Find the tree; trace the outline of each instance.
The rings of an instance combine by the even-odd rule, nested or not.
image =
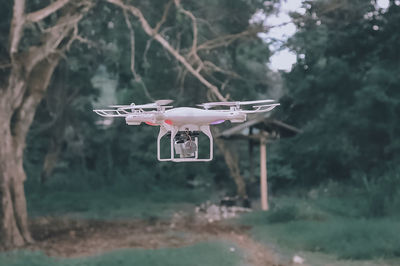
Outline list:
[[[100,57],[96,56],[96,63],[104,65],[100,68],[111,74],[118,83],[118,102],[144,102],[159,98],[176,98],[178,103],[193,104],[210,99],[218,99],[213,92],[199,82],[198,76],[209,85],[216,84],[221,87],[216,91],[222,91],[230,98],[252,99],[260,93],[264,94],[268,84],[265,80],[267,70],[265,66],[269,53],[266,44],[256,37],[256,33],[263,28],[249,25],[249,19],[259,5],[245,2],[237,2],[235,6],[226,6],[224,1],[214,2],[206,7],[195,2],[185,1],[185,10],[179,2],[167,1],[153,5],[123,1],[111,1],[118,6],[108,5],[102,10],[103,15],[98,24],[94,22],[95,18],[91,18],[90,31],[95,31],[96,42],[111,45],[114,49],[102,49]],[[237,194],[246,198],[246,186],[241,174],[237,157],[229,145],[223,145],[222,141],[217,141],[217,147],[221,150],[233,178],[237,186]],[[119,145],[117,140],[121,138],[121,131],[114,131],[119,133],[117,137],[105,132],[111,139],[106,142],[109,147],[101,153],[108,155],[103,158],[87,158],[91,162],[99,162],[107,158],[115,158],[102,164],[112,168],[111,162],[118,162],[126,168],[129,151],[123,157],[121,152],[127,145]],[[149,33],[156,29],[159,37],[165,40],[161,43],[167,44],[168,50]],[[212,24],[216,10],[225,15]],[[139,20],[129,12],[132,8],[137,12],[142,12]],[[233,13],[242,19],[226,23],[231,19]],[[120,151],[113,155],[109,152],[120,146]],[[190,68],[196,68],[195,77],[189,73]],[[200,37],[193,37],[194,31]],[[166,84],[170,84],[168,90],[165,89]],[[127,136],[125,141],[133,141]],[[148,31],[143,29],[143,22]],[[186,60],[186,65],[179,60]],[[108,170],[101,173],[112,173]],[[90,143],[95,140],[85,140]],[[153,29],[151,25],[156,25]]]
[[[257,65],[263,72],[264,76],[254,81],[250,90],[242,85],[249,85],[245,78],[235,72],[241,69],[245,74],[248,69],[239,65],[237,62],[240,55],[238,41],[243,38],[255,37],[258,32],[265,29],[255,26],[249,27],[249,20],[251,15],[259,8],[263,7],[262,2],[256,2],[252,5],[239,1],[232,7],[236,11],[241,11],[237,8],[243,8],[241,15],[244,15],[247,20],[240,20],[227,27],[223,22],[219,25],[222,29],[216,27],[209,32],[201,29],[198,21],[200,18],[196,16],[190,10],[184,8],[180,0],[169,1],[165,6],[161,19],[157,22],[155,27],[151,27],[148,21],[143,14],[140,8],[131,4],[127,4],[120,0],[107,0],[108,2],[118,6],[123,10],[126,22],[130,32],[131,50],[131,70],[136,81],[142,82],[140,75],[137,73],[135,65],[135,40],[133,27],[127,14],[133,15],[139,22],[141,28],[151,39],[156,41],[181,64],[177,66],[179,69],[179,74],[180,86],[183,87],[187,73],[189,73],[203,85],[208,89],[207,96],[207,100],[213,100],[226,101],[232,97],[229,93],[240,95],[244,95],[248,96],[254,94],[254,87],[259,86],[265,90],[266,84],[259,80],[261,80],[266,77],[266,68],[261,65]],[[175,12],[188,18],[191,24],[191,38],[185,41],[178,42],[177,48],[172,45],[167,41],[166,34],[162,34],[161,28],[168,19],[170,8],[172,2],[176,9]],[[228,167],[237,187],[237,193],[242,198],[247,198],[246,186],[240,171],[238,159],[233,150],[221,140],[217,139],[216,142],[224,157]],[[232,44],[233,48],[229,52],[229,56],[220,56],[220,48],[224,48]],[[257,46],[265,51],[265,55],[260,55],[259,58],[266,59],[269,54],[265,44],[261,44],[260,39]],[[232,88],[226,90],[225,97],[221,92],[230,81]],[[229,9],[228,3],[224,1],[215,5],[222,4],[225,9]],[[215,37],[215,32],[219,31],[225,33],[224,35]],[[221,84],[221,90],[215,85],[212,83],[217,83]],[[218,60],[218,57],[223,57],[226,61]],[[250,9],[253,13],[245,12]],[[188,2],[195,7],[196,4]],[[205,40],[200,44],[200,39]],[[241,89],[235,90],[236,86]],[[231,60],[231,64],[226,62]],[[227,17],[231,17],[230,13]],[[150,98],[147,92],[147,97]],[[239,84],[235,86],[234,83]]]
[[[328,1],[315,1],[308,3],[305,16],[295,15],[299,30],[288,45],[299,55],[298,61],[290,73],[284,76],[289,92],[283,100],[288,121],[304,129],[303,133],[288,143],[283,149],[282,155],[295,171],[299,182],[307,184],[314,184],[327,179],[342,181],[354,180],[360,184],[364,178],[375,180],[383,176],[388,171],[393,172],[400,159],[398,155],[399,148],[396,133],[399,129],[396,116],[400,108],[399,87],[400,82],[398,72],[400,55],[393,50],[400,45],[400,34],[392,27],[400,22],[400,7],[392,1],[388,9],[383,10],[375,6],[373,2],[357,1]]]
[[[98,1],[56,0],[43,7],[45,1],[33,1],[15,0],[13,5],[9,3],[6,10],[12,10],[12,17],[4,16],[2,26],[7,24],[10,29],[7,41],[8,46],[1,46],[0,57],[5,66],[0,71],[0,113],[1,131],[4,140],[0,150],[0,186],[1,198],[0,237],[6,246],[18,246],[32,241],[27,224],[27,210],[23,184],[26,177],[23,167],[23,154],[26,136],[33,119],[36,108],[42,99],[52,79],[53,74],[60,61],[67,57],[68,49],[72,47],[75,40],[89,44],[92,42],[79,35],[82,28],[80,23],[93,8],[98,8],[97,12],[118,8],[123,12],[118,21],[123,20],[128,30],[128,34],[122,34],[118,37],[129,36],[130,51],[129,64],[135,87],[139,86],[147,98],[153,98],[146,86],[151,78],[146,79],[146,73],[151,72],[146,64],[148,51],[153,48],[163,55],[168,76],[177,75],[182,92],[184,84],[191,84],[193,90],[185,92],[195,101],[194,95],[199,95],[200,88],[206,87],[209,92],[203,91],[201,99],[216,99],[224,101],[237,95],[245,95],[249,97],[256,94],[256,88],[262,92],[266,87],[261,78],[252,80],[252,89],[246,91],[247,79],[236,73],[249,70],[244,66],[239,66],[238,62],[245,57],[240,40],[248,42],[252,39],[269,54],[266,45],[256,38],[257,32],[264,29],[249,26],[249,19],[257,8],[263,8],[263,1],[236,1],[232,6],[230,1],[222,0],[217,2],[211,1],[202,9],[197,1],[186,2],[184,7],[179,0],[165,2],[163,7],[159,3],[113,0]],[[220,10],[227,10],[222,19],[212,28],[207,21],[202,21],[197,15],[216,18],[214,6]],[[134,38],[139,34],[148,38],[143,47],[143,64],[137,65],[136,43],[144,40]],[[90,17],[93,21],[103,19],[98,13]],[[232,18],[231,9],[240,15],[240,19]],[[150,75],[159,76],[159,68]],[[163,95],[163,90],[157,90],[158,95]],[[85,25],[91,25],[91,21],[85,21]],[[109,34],[101,32],[97,37]],[[119,58],[125,63],[127,58]],[[188,6],[197,12],[189,11]],[[97,34],[96,29],[90,29]],[[154,55],[158,59],[162,56]],[[168,28],[163,25],[173,26]]]
[[[5,66],[1,69],[0,78],[0,119],[2,140],[0,150],[0,193],[1,197],[0,230],[0,237],[4,246],[19,246],[33,241],[28,228],[26,203],[23,184],[26,178],[23,166],[23,154],[26,136],[34,116],[36,107],[42,99],[50,81],[55,68],[73,42],[80,38],[78,34],[78,23],[92,6],[90,2],[84,1],[77,1],[59,0],[51,3],[44,7],[40,7],[34,3],[27,3],[23,0],[15,0],[13,6],[8,3],[8,10],[12,9],[11,22],[7,23],[10,27],[7,42],[2,42],[1,59]],[[36,10],[32,12],[25,12],[28,10]],[[7,43],[8,47],[3,44]]]

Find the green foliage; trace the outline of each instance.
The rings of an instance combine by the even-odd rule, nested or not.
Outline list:
[[[213,192],[204,188],[191,189],[160,187],[154,187],[150,189],[136,188],[131,184],[122,183],[121,186],[98,188],[89,187],[85,190],[68,188],[63,191],[59,189],[62,186],[58,184],[48,187],[40,187],[35,191],[27,191],[27,195],[28,211],[31,216],[69,216],[83,218],[98,219],[133,218],[146,219],[150,217],[162,219],[169,218],[176,212],[181,211],[193,211],[193,204],[199,204],[204,201],[204,197],[210,197]],[[55,193],[54,189],[58,189]]]
[[[287,248],[296,252],[300,250],[332,254],[341,259],[363,260],[368,259],[400,257],[400,235],[392,233],[400,229],[400,224],[397,218],[374,219],[352,218],[337,212],[338,209],[352,214],[354,207],[345,199],[325,197],[313,201],[291,197],[289,198],[276,198],[273,202],[284,202],[283,207],[274,207],[271,211],[265,212],[258,211],[247,215],[241,218],[240,222],[253,227],[252,232],[253,236],[260,241],[270,244],[271,242],[277,244],[282,248]],[[325,203],[320,204],[321,200]]]
[[[130,21],[133,25],[135,41],[135,71],[142,79],[136,81],[131,70],[131,50],[130,35],[121,9],[98,0],[94,7],[79,25],[79,34],[91,42],[87,43],[74,42],[65,60],[58,69],[49,90],[49,95],[38,108],[27,142],[25,157],[25,168],[28,175],[26,186],[28,194],[43,190],[54,189],[76,193],[80,191],[102,190],[106,188],[139,194],[150,193],[154,188],[179,189],[192,186],[209,187],[216,183],[233,194],[235,189],[228,180],[226,166],[221,158],[209,164],[187,164],[159,163],[156,158],[156,144],[157,128],[146,126],[128,127],[122,119],[115,119],[107,125],[100,124],[105,120],[90,111],[95,107],[104,108],[110,104],[146,103],[151,101],[150,96],[155,99],[172,98],[175,106],[188,106],[207,101],[207,89],[196,79],[185,72],[182,66],[156,41],[148,37],[142,29],[140,23],[131,16]],[[213,49],[199,50],[199,56],[225,70],[237,73],[237,78],[222,72],[202,72],[205,77],[218,87],[225,85],[224,94],[240,100],[258,98],[267,94],[270,86],[266,80],[268,70],[266,66],[270,53],[267,45],[254,34],[234,41]],[[263,6],[263,1],[237,1],[233,4],[225,0],[200,2],[196,1],[186,1],[181,4],[198,18],[198,45],[227,35],[239,33],[254,26],[249,24],[250,18],[258,8],[272,13],[272,7]],[[186,54],[192,45],[193,34],[190,18],[178,11],[173,4],[160,31],[173,47],[179,47],[181,53]],[[135,3],[152,26],[160,21],[167,1]],[[45,156],[54,145],[60,148],[53,171],[43,188],[38,188]],[[31,2],[28,8],[34,10],[45,3]],[[70,101],[62,108],[55,108],[64,104],[66,99]]]
[[[368,210],[365,210],[365,213],[376,217],[396,214],[400,206],[400,172],[398,171],[388,172],[376,179],[368,180],[364,175],[363,180],[365,189],[362,191],[366,199],[367,205]]]
[[[369,180],[377,180],[392,173],[390,168],[400,162],[398,139],[400,128],[397,122],[400,110],[400,79],[398,74],[399,64],[399,54],[392,49],[400,45],[400,36],[393,26],[400,23],[400,7],[392,3],[387,11],[376,10],[372,2],[358,1],[338,1],[338,6],[334,6],[328,1],[314,1],[307,4],[307,13],[303,16],[297,14],[296,19],[299,29],[288,45],[298,54],[298,60],[290,73],[284,74],[284,79],[289,93],[282,99],[281,118],[301,128],[304,132],[289,141],[281,141],[280,148],[281,165],[289,165],[298,184],[313,185],[328,179],[345,181],[350,179],[360,184],[364,175]]]
[[[275,208],[270,212],[268,213],[267,220],[270,223],[279,223],[292,221],[297,219],[298,211],[295,206],[285,206],[287,207]]]
[[[102,265],[106,266],[121,265],[144,265],[142,266],[150,265],[154,266],[161,265],[165,266],[169,265],[173,266],[186,265],[214,265],[218,266],[231,265],[239,265],[242,260],[240,252],[230,252],[231,245],[221,242],[206,242],[196,244],[191,246],[178,248],[166,248],[154,250],[131,249],[115,251],[96,256],[70,259],[49,257],[40,252],[24,251],[13,251],[0,254],[0,266],[18,266],[22,265],[41,266],[89,266],[94,265],[98,266]]]

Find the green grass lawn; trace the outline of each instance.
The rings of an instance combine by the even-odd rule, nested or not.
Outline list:
[[[159,265],[166,266],[185,266],[189,265],[194,266],[201,266],[205,265],[210,266],[228,266],[243,265],[242,253],[236,247],[234,252],[230,252],[231,244],[222,242],[204,242],[191,246],[179,248],[168,248],[152,250],[134,249],[127,249],[114,251],[100,255],[80,258],[59,258],[49,257],[41,252],[35,252],[22,250],[3,253],[0,253],[0,266],[93,266],[112,266],[116,265],[121,266],[131,266],[135,265],[142,266],[155,266]]]
[[[166,218],[175,212],[182,210],[194,210],[194,204],[200,203],[205,198],[204,191],[188,190],[174,190],[156,191],[146,194],[129,193],[103,189],[105,190],[78,192],[73,192],[69,191],[61,192],[32,193],[27,195],[28,211],[31,217],[52,215],[56,216],[61,215],[66,215],[78,218],[103,219],[136,218],[146,219],[151,218]]]
[[[256,240],[275,247],[281,252],[291,257],[296,253],[303,252],[314,258],[319,257],[318,261],[322,258],[333,261],[339,259],[346,265],[350,265],[350,260],[357,261],[355,265],[364,265],[364,261],[372,260],[367,265],[379,265],[383,263],[373,264],[378,260],[395,260],[394,266],[400,262],[400,222],[396,217],[372,218],[355,217],[354,214],[347,218],[342,202],[337,199],[332,200],[332,204],[328,205],[329,199],[324,198],[323,204],[317,200],[282,197],[273,200],[278,204],[267,212],[253,212],[242,217],[237,222],[252,226],[252,235]],[[354,213],[357,211],[351,211],[347,206],[349,213]],[[320,265],[318,263],[312,264],[310,265]]]
[[[186,211],[193,211],[195,204],[201,203],[206,197],[203,190],[159,190],[146,194],[128,193],[110,189],[104,190],[81,192],[56,192],[46,191],[46,193],[28,193],[27,198],[29,215],[33,217],[48,216],[66,216],[74,218],[111,220],[123,218],[136,219],[149,219],[153,218],[160,219],[168,218],[174,213],[181,210]],[[94,256],[78,258],[60,258],[50,257],[41,252],[22,250],[0,253],[0,266],[26,265],[35,266],[84,266],[99,265],[110,266],[117,265],[121,266],[126,265],[169,265],[173,266],[186,265],[214,265],[218,266],[231,265],[243,265],[243,257],[241,251],[232,243],[215,241],[213,242],[202,242],[189,246],[177,248],[147,249],[131,249],[117,250]],[[230,250],[235,247],[234,252]]]
[[[271,210],[267,212],[254,212],[243,216],[234,222],[252,226],[251,235],[257,240],[273,247],[286,258],[291,258],[295,253],[307,254],[309,264],[316,265],[329,261],[331,265],[383,265],[392,259],[394,263],[388,265],[400,265],[400,220],[398,216],[387,216],[383,218],[365,218],[365,207],[362,201],[352,198],[325,196],[315,199],[290,196],[283,196],[271,200]],[[122,218],[157,219],[169,218],[174,212],[181,210],[192,211],[195,204],[202,202],[207,196],[204,191],[192,190],[171,191],[165,190],[156,191],[148,194],[122,193],[111,190],[76,192],[69,192],[33,193],[28,196],[28,207],[30,216],[57,215],[66,215],[78,218],[103,219],[109,220]],[[193,253],[193,259],[202,252],[213,261],[221,261],[220,265],[231,258],[224,258],[227,244],[215,243],[203,243],[189,247],[176,249],[144,250],[128,250],[112,252],[102,256],[83,259],[75,259],[55,260],[40,253],[24,252],[1,254],[0,263],[7,260],[8,264],[1,265],[25,265],[24,260],[38,261],[42,263],[30,265],[45,265],[44,262],[62,265],[103,265],[96,262],[113,260],[118,261],[117,256],[122,258],[120,265],[124,265],[125,261],[133,261],[138,260],[137,265],[157,265],[157,260],[163,261],[163,256],[167,256],[163,265],[178,265],[173,259],[165,254],[170,253],[178,257],[183,256],[185,262],[189,260],[184,253]],[[202,257],[193,261],[200,264],[181,264],[184,265],[214,265]]]

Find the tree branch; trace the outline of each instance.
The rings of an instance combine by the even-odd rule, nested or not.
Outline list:
[[[235,34],[226,35],[210,40],[207,41],[203,43],[198,46],[197,50],[209,50],[217,48],[223,46],[227,46],[233,42],[234,41],[238,39],[254,35],[257,31],[253,29],[249,29],[242,32]]]
[[[192,21],[193,38],[191,52],[190,50],[190,55],[192,55],[196,57],[198,57],[197,54],[197,44],[198,36],[197,21],[195,17],[191,12],[186,10],[181,6],[180,1],[181,0],[174,0],[176,6],[178,10],[190,18]]]
[[[15,118],[18,122],[13,124],[12,131],[14,136],[15,144],[13,145],[24,145],[25,143],[24,138],[26,137],[26,133],[30,126],[35,112],[32,112],[36,107],[42,98],[45,91],[51,79],[52,74],[59,61],[59,56],[55,55],[56,56],[49,57],[48,60],[43,60],[32,72],[28,79],[29,93],[25,93],[24,99],[15,112]],[[21,149],[16,149],[22,152],[23,148]],[[20,153],[19,156],[23,156]]]
[[[33,22],[37,22],[47,17],[60,9],[70,2],[70,0],[58,0],[56,1],[44,8],[34,12],[27,14],[26,19],[29,21]]]
[[[207,80],[198,72],[197,72],[189,62],[171,46],[167,40],[152,28],[144,17],[141,11],[137,8],[131,5],[126,5],[120,0],[106,0],[110,3],[120,7],[124,10],[128,11],[136,17],[138,18],[145,33],[152,37],[157,41],[169,52],[180,62],[187,68],[189,72],[193,75],[204,85],[216,95],[219,100],[224,101],[226,100],[224,96],[220,93],[217,87],[212,84]]]
[[[20,40],[22,36],[22,33],[25,22],[24,9],[25,11],[25,0],[15,0],[14,2],[13,11],[13,15],[11,23],[10,34],[10,40],[9,47],[10,57],[13,62],[14,56],[18,51],[18,48]]]
[[[158,32],[160,28],[166,20],[168,15],[169,10],[172,3],[172,1],[169,1],[166,5],[161,19],[156,25],[154,29],[155,32]]]
[[[230,76],[237,79],[243,79],[240,75],[235,72],[223,69],[220,67],[219,67],[210,61],[204,61],[204,66],[209,67],[215,71],[218,72],[222,73],[228,76]]]
[[[43,45],[39,46],[35,46],[30,48],[26,56],[25,65],[26,70],[29,72],[42,60],[46,58],[50,55],[61,51],[59,46],[64,39],[67,38],[72,37],[72,32],[73,34],[75,26],[82,18],[84,14],[74,15],[75,16],[66,15],[60,18],[56,25],[46,30],[46,34],[44,34]]]
[[[74,35],[74,29],[76,29],[79,22],[87,11],[92,6],[88,0],[86,3],[86,8],[70,15],[70,12],[60,17],[56,25],[46,30],[42,37],[42,45],[38,46],[31,46],[28,50],[20,54],[21,60],[20,64],[23,65],[24,73],[25,76],[30,76],[32,71],[41,63],[52,56],[63,56],[66,49],[68,49],[70,42]],[[24,98],[26,94],[32,93],[33,86],[26,87],[24,82],[18,83],[19,77],[15,80],[10,80],[8,86],[12,96],[10,96],[12,108],[17,108],[23,104],[25,100]],[[16,77],[15,75],[11,75],[11,77]],[[29,89],[29,92],[25,91]]]
[[[139,74],[135,71],[135,42],[134,31],[131,23],[129,20],[128,14],[127,14],[126,10],[123,10],[125,21],[130,33],[131,53],[131,61],[130,68],[135,80],[136,81],[142,85],[144,92],[146,96],[150,101],[154,102],[155,100],[150,94],[143,80]]]

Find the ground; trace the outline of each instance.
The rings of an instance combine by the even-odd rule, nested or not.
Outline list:
[[[153,249],[189,246],[198,243],[210,241],[222,241],[233,244],[229,251],[234,252],[238,249],[242,251],[246,265],[282,265],[277,256],[265,246],[254,241],[249,235],[249,227],[229,224],[225,222],[200,223],[186,217],[178,219],[174,218],[167,220],[137,220],[103,221],[62,218],[41,217],[32,220],[31,225],[33,235],[37,242],[27,249],[44,251],[47,255],[57,257],[83,257],[101,254],[113,250],[131,248]]]
[[[305,259],[302,265],[359,266],[388,265],[400,265],[399,253],[400,235],[392,233],[400,230],[400,223],[398,217],[366,218],[358,213],[360,208],[350,207],[348,199],[341,197],[340,199],[321,197],[317,200],[297,197],[287,197],[271,198],[271,210],[267,212],[259,211],[257,205],[253,203],[254,211],[250,213],[242,213],[240,217],[218,221],[211,205],[185,202],[192,194],[180,194],[176,192],[170,195],[178,195],[173,199],[167,195],[139,199],[101,193],[94,195],[77,194],[77,198],[57,193],[57,197],[43,196],[30,201],[30,227],[36,242],[19,250],[0,250],[0,266],[105,266],[158,265],[223,266],[293,265],[292,261],[295,255]]]

